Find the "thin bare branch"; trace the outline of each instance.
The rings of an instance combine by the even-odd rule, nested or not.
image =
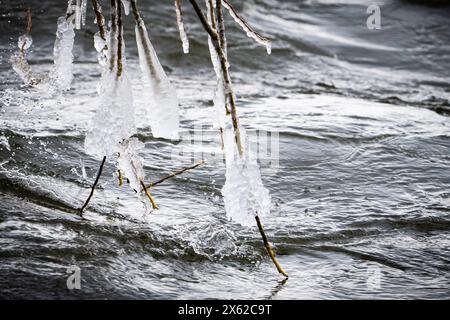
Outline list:
[[[182,174],[188,171],[192,170],[205,163],[205,161],[202,161],[192,166],[184,168],[169,175],[157,181],[150,183],[147,187],[147,188],[151,188],[156,186],[165,181],[174,177]]]
[[[263,227],[261,223],[260,219],[258,215],[255,216],[255,217],[259,231],[262,237],[263,241],[265,247],[267,252],[272,260],[278,271],[281,274],[288,278],[288,275],[283,269],[277,260],[270,244],[266,235]]]
[[[98,26],[99,30],[100,38],[101,36],[102,40],[106,41],[106,30],[105,21],[104,17],[102,13],[102,9],[98,1],[99,0],[92,0],[93,9],[96,17],[96,22]]]
[[[79,214],[81,218],[82,216],[84,211],[88,205],[94,193],[94,191],[98,183],[103,170],[104,165],[106,161],[106,156],[104,156],[98,172],[97,176],[93,185],[91,189],[91,191],[88,197],[83,206],[79,209]]]

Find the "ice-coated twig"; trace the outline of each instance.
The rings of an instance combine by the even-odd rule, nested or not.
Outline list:
[[[150,124],[152,131],[154,137],[159,137],[169,139],[178,137],[179,121],[179,108],[177,96],[175,88],[169,80],[159,60],[150,40],[143,20],[137,7],[136,0],[131,0],[131,4],[136,23],[135,29],[137,46],[139,55],[139,62],[144,90],[142,92],[148,104],[150,110],[146,115]]]
[[[167,180],[179,175],[180,175],[188,171],[192,170],[205,163],[205,161],[202,161],[192,166],[184,168],[171,174],[160,179],[147,185],[147,189],[152,188]]]
[[[191,3],[203,27],[210,36],[219,58],[222,71],[224,84],[230,107],[231,116],[234,130],[235,139],[239,153],[242,158],[243,154],[243,149],[238,121],[236,108],[235,97],[233,92],[231,88],[231,79],[228,70],[228,62],[225,53],[220,45],[220,41],[219,36],[216,31],[212,29],[198,4],[195,0],[190,0]]]
[[[25,33],[19,37],[18,42],[19,52],[12,55],[9,61],[11,64],[14,71],[18,74],[25,84],[35,86],[42,82],[43,78],[39,76],[33,74],[26,58],[26,54],[32,43],[31,31],[32,29],[32,19],[31,8],[27,8],[27,23]]]
[[[177,23],[180,35],[181,43],[182,41],[183,52],[186,54],[190,53],[189,52],[189,40],[185,30],[183,19],[182,6],[182,0],[175,0],[174,5],[175,3],[176,17]]]
[[[96,18],[96,23],[99,29],[99,34],[102,40],[106,42],[106,32],[105,21],[104,17],[102,13],[102,9],[98,1],[99,0],[92,0],[92,4],[93,8]]]
[[[259,216],[256,213],[255,217],[259,231],[262,237],[264,245],[268,254],[272,260],[277,269],[279,273],[288,278],[288,275],[281,266],[277,260],[274,253],[272,248],[265,233],[264,229],[261,223]]]
[[[228,10],[230,14],[238,25],[246,32],[247,36],[255,40],[256,42],[266,46],[267,53],[271,55],[271,41],[266,38],[262,36],[252,28],[244,18],[240,16],[240,15],[231,4],[228,0],[222,0],[223,4],[224,7]]]
[[[83,206],[79,209],[79,214],[81,218],[82,216],[84,211],[88,205],[94,193],[96,187],[98,183],[103,170],[104,165],[106,161],[106,156],[104,156],[102,161],[97,175],[94,183],[92,186],[91,191],[88,197]]]
[[[86,21],[87,5],[87,0],[82,0],[81,7],[81,22],[82,26],[85,26]]]

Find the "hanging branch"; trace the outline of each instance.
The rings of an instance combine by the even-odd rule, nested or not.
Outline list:
[[[94,191],[98,183],[103,170],[104,165],[106,161],[106,156],[104,156],[99,169],[97,176],[93,185],[91,189],[91,191],[88,197],[83,206],[79,209],[79,214],[81,218],[82,216],[84,211],[88,205],[94,193]]]
[[[222,69],[224,83],[226,87],[226,93],[230,103],[231,109],[231,116],[235,135],[235,139],[240,157],[243,158],[243,150],[240,135],[237,116],[235,100],[231,85],[230,76],[228,70],[228,63],[226,55],[224,51],[226,49],[220,44],[226,45],[225,41],[223,21],[223,14],[221,8],[221,1],[216,1],[217,17],[219,23],[219,27],[222,31],[222,36],[219,35],[209,24],[196,0],[190,0],[191,3],[205,30],[209,35],[214,45],[217,54],[220,60],[221,69]],[[286,277],[288,277],[288,275],[281,267],[277,260],[268,240],[263,228],[257,211],[255,213],[255,217],[258,228],[263,240],[264,245],[268,254],[279,272]]]
[[[243,148],[241,140],[239,127],[237,115],[235,97],[233,92],[231,88],[231,81],[230,76],[228,70],[228,62],[225,54],[220,44],[219,36],[216,31],[212,29],[198,4],[195,0],[190,0],[191,3],[204,29],[208,33],[215,48],[216,52],[219,57],[222,71],[223,75],[223,79],[226,89],[226,94],[229,101],[231,116],[234,130],[235,138],[239,153],[242,158],[243,155]]]

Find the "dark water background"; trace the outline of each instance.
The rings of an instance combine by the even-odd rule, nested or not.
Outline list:
[[[107,164],[106,172],[84,221],[72,213],[87,196],[99,162],[84,153],[83,142],[87,125],[95,110],[96,88],[100,73],[91,36],[96,30],[90,8],[86,28],[77,32],[75,47],[75,79],[71,90],[56,98],[23,86],[7,62],[25,25],[24,8],[31,4],[34,13],[33,44],[29,59],[36,73],[50,71],[57,17],[64,14],[67,1],[0,1],[0,298],[273,298],[277,299],[330,298],[450,298],[450,117],[450,5],[426,5],[429,1],[380,1],[382,30],[366,29],[368,1],[344,0],[279,1],[275,0],[232,1],[257,30],[273,40],[272,56],[244,35],[227,15],[230,62],[241,120],[246,128],[279,132],[279,166],[262,166],[263,181],[272,194],[273,210],[263,221],[281,263],[291,276],[284,284],[266,255],[256,228],[245,228],[227,220],[220,192],[224,178],[224,164],[208,164],[153,190],[161,210],[148,216],[131,190],[117,187],[113,162]],[[139,0],[149,33],[161,60],[178,91],[182,110],[182,134],[194,134],[198,128],[210,130],[211,103],[215,82],[206,44],[206,37],[186,0],[185,18],[191,43],[191,54],[182,55],[172,1]],[[192,162],[192,155],[180,152],[182,143],[152,138],[147,124],[139,122],[139,139],[145,143],[145,168],[150,182]],[[132,16],[125,21],[129,75],[134,83],[136,104],[142,106]],[[81,268],[82,290],[67,290],[67,268],[74,264]],[[218,150],[217,135],[212,134],[196,151]],[[85,163],[88,179],[81,175],[81,158]]]

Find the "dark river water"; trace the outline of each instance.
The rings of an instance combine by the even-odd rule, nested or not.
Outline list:
[[[226,14],[230,64],[241,122],[249,132],[267,133],[271,146],[266,159],[260,159],[262,178],[272,197],[271,214],[262,219],[280,262],[291,277],[284,282],[266,254],[256,227],[244,227],[227,219],[221,193],[226,169],[220,157],[153,189],[161,210],[148,214],[131,189],[117,186],[114,161],[107,162],[100,184],[84,220],[73,213],[88,195],[100,162],[85,153],[83,143],[89,121],[96,109],[95,99],[100,72],[93,43],[93,12],[89,7],[86,27],[76,32],[73,88],[57,96],[24,86],[8,62],[25,27],[24,10],[30,4],[33,12],[33,45],[28,57],[34,72],[45,73],[51,71],[57,17],[65,14],[67,1],[1,1],[0,11],[0,298],[199,299],[209,298],[280,299],[450,298],[450,6],[445,2],[380,0],[381,29],[370,30],[366,25],[370,1],[344,0],[271,0],[231,1],[256,29],[272,40],[272,55],[267,55],[264,47],[251,41]],[[141,114],[145,113],[145,103],[140,96],[141,87],[132,15],[125,17],[125,33],[128,68],[137,107],[138,139],[145,143],[143,155],[148,182],[220,152],[217,131],[210,125],[215,78],[208,51],[206,37],[188,1],[184,1],[185,21],[192,51],[185,56],[181,48],[172,0],[160,1],[139,0],[149,34],[162,63],[177,90],[181,108],[181,140],[154,139]],[[81,268],[81,289],[69,290],[66,283],[70,266]]]

